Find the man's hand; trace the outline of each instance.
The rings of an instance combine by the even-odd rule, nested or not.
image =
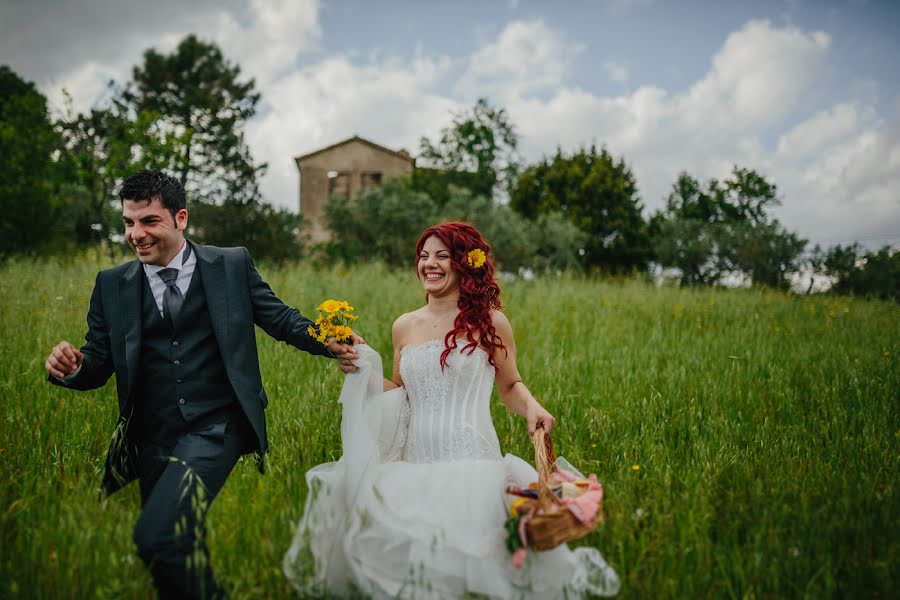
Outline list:
[[[351,333],[351,341],[352,345],[348,345],[337,342],[334,338],[330,338],[328,346],[329,350],[337,357],[339,367],[343,372],[348,374],[356,371],[357,367],[351,362],[357,359],[358,355],[352,347],[359,344],[365,344],[365,341],[355,333]]]
[[[65,341],[61,341],[58,345],[53,348],[45,363],[45,368],[50,375],[62,379],[76,371],[81,365],[83,361],[83,353],[78,350],[71,344]]]

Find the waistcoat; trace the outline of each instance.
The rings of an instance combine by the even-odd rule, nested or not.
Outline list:
[[[174,327],[160,314],[145,275],[142,287],[142,328],[139,367],[136,383],[134,419],[131,426],[139,441],[171,444],[182,433],[222,419],[232,411],[241,411],[226,372],[214,334],[199,270],[195,270],[190,285]]]

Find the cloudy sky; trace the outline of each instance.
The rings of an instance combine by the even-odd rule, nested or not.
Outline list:
[[[39,86],[56,109],[62,108],[62,89],[67,89],[79,109],[103,101],[108,79],[125,80],[148,46],[168,52],[189,32],[214,41],[256,81],[263,102],[246,132],[256,159],[270,164],[261,188],[267,201],[297,210],[299,179],[292,158],[356,134],[393,148],[416,151],[421,135],[432,136],[449,123],[451,112],[471,106],[479,96],[507,109],[520,134],[525,159],[532,162],[560,147],[568,151],[594,143],[624,157],[635,172],[646,212],[658,209],[680,170],[702,178],[726,176],[734,164],[755,168],[777,182],[783,203],[776,214],[786,225],[812,241],[830,244],[861,240],[868,246],[900,243],[900,69],[900,1],[894,0],[610,0],[542,2],[525,0],[429,1],[210,0],[134,2],[118,0],[0,0],[0,60]]]

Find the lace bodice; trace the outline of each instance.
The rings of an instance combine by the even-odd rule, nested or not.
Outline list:
[[[420,345],[406,346],[401,350],[400,371],[409,399],[410,417],[404,459],[409,462],[421,463],[470,459],[500,459],[501,455],[497,436],[490,416],[490,399],[494,381],[494,368],[489,364],[487,353],[479,347],[472,353],[462,351],[462,342],[448,357],[446,368],[441,369],[440,357],[444,349],[444,340],[431,340]]]

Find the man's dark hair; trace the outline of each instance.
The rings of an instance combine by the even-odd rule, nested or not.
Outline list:
[[[119,191],[120,201],[145,201],[149,203],[154,199],[159,198],[164,207],[169,210],[174,220],[178,211],[186,207],[186,202],[184,190],[179,180],[160,171],[152,170],[141,170],[131,175],[124,180]]]

